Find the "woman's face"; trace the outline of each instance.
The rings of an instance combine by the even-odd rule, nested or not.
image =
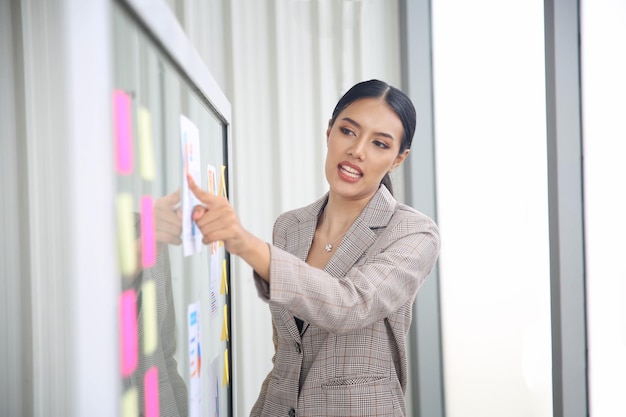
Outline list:
[[[337,117],[333,125],[329,125],[327,132],[327,153],[325,171],[331,192],[351,200],[369,199],[377,190],[384,175],[399,166],[409,153],[408,149],[399,154],[402,138],[404,132],[402,122],[395,112],[382,99],[366,98],[357,100],[344,109]]]

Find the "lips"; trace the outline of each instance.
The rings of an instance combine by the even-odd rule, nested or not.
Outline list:
[[[363,176],[363,174],[359,167],[353,165],[346,162],[343,162],[338,165],[340,175],[345,178],[353,181],[357,180]]]

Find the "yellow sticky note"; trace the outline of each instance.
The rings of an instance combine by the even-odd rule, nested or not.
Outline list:
[[[120,193],[116,199],[117,223],[118,249],[119,253],[120,270],[123,276],[131,276],[136,272],[137,266],[137,252],[134,229],[133,199],[131,193]]]
[[[152,130],[151,113],[145,108],[141,106],[138,110],[138,125],[139,147],[139,153],[140,173],[142,178],[147,181],[153,181],[155,177],[155,163]]]
[[[225,386],[229,384],[229,372],[228,353],[228,349],[226,349],[224,355],[224,370],[223,375],[222,386]]]
[[[220,294],[224,295],[222,294],[228,293],[227,274],[226,260],[224,259],[223,258],[222,267],[222,276],[220,288]]]
[[[142,285],[142,301],[143,323],[143,351],[145,355],[149,355],[155,352],[158,342],[157,316],[156,301],[156,285],[154,280],[144,281]]]
[[[223,310],[223,324],[221,338],[222,341],[227,341],[228,339],[228,329],[227,310],[227,306],[225,303]]]
[[[123,394],[121,402],[121,413],[122,417],[139,417],[138,404],[138,394],[136,388],[131,387]]]

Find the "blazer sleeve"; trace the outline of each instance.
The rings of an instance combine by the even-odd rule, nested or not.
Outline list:
[[[387,226],[355,265],[343,277],[335,277],[324,271],[310,266],[300,259],[275,245],[271,247],[270,282],[259,295],[271,304],[282,306],[296,316],[332,333],[347,333],[370,325],[389,316],[407,302],[414,298],[419,288],[435,264],[440,248],[439,232],[434,222],[422,214],[403,215]]]

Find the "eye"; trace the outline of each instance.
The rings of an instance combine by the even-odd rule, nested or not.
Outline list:
[[[356,136],[354,132],[348,128],[344,127],[340,127],[339,129],[343,134],[348,135]]]
[[[390,147],[387,144],[381,141],[377,140],[375,140],[374,143],[374,145],[382,149],[387,149]]]

